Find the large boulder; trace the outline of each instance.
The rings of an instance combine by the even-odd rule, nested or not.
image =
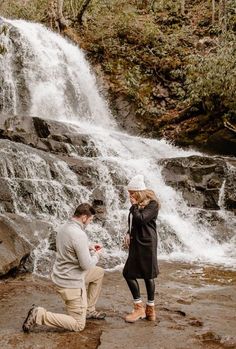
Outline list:
[[[5,217],[0,216],[0,277],[10,272],[10,271],[18,269],[21,265],[25,263],[26,260],[30,253],[31,248],[29,243],[21,237],[17,231],[11,225]]]
[[[236,210],[236,194],[235,190],[236,184],[236,160],[232,159],[201,156],[189,156],[191,157],[165,159],[160,162],[163,167],[162,172],[166,183],[181,192],[183,197],[190,206],[206,209],[217,210],[223,207],[230,210]]]
[[[6,274],[12,275],[18,272],[30,272],[35,271],[36,273],[47,274],[47,272],[51,267],[51,260],[53,260],[50,250],[52,242],[55,246],[56,227],[53,223],[43,219],[37,219],[29,216],[6,212],[0,215],[0,277]],[[53,242],[47,240],[50,235],[54,237]]]

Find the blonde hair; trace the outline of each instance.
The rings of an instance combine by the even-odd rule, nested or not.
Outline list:
[[[139,206],[143,208],[149,204],[151,200],[152,201],[156,201],[158,205],[158,209],[160,208],[160,204],[158,199],[154,191],[153,190],[145,189],[147,190],[137,191],[128,191],[133,194],[132,195],[137,201]]]

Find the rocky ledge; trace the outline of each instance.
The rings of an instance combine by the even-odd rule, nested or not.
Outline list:
[[[160,263],[161,274],[159,275],[156,290],[156,299],[157,321],[153,322],[141,320],[134,324],[128,324],[124,322],[123,318],[132,308],[129,290],[120,272],[112,273],[106,273],[101,296],[98,305],[98,309],[106,310],[107,316],[106,321],[88,321],[85,330],[81,333],[76,333],[44,327],[36,327],[28,336],[22,332],[21,327],[28,310],[32,303],[45,307],[48,311],[64,312],[62,300],[58,297],[53,285],[50,281],[38,278],[32,275],[10,279],[0,283],[0,347],[7,349],[45,348],[58,349],[80,348],[85,349],[105,349],[116,348],[123,349],[136,347],[141,349],[154,348],[167,349],[171,348],[180,349],[223,349],[236,347],[235,328],[236,324],[235,311],[236,300],[235,287],[236,277],[235,272],[222,270],[210,267],[202,267],[180,264],[176,263]],[[146,302],[146,295],[143,283],[140,282],[142,298]]]
[[[0,123],[0,255],[0,276],[24,265],[30,253],[35,247],[37,238],[42,240],[51,235],[53,244],[55,235],[53,221],[66,219],[81,198],[87,197],[97,208],[98,213],[97,220],[102,222],[101,226],[114,233],[113,244],[117,244],[117,234],[113,223],[105,220],[107,209],[106,199],[103,191],[98,189],[100,184],[99,166],[104,162],[112,176],[112,183],[120,197],[120,203],[125,202],[125,195],[123,185],[127,181],[126,174],[117,168],[116,164],[100,158],[100,151],[89,134],[85,134],[78,126],[40,118],[19,116],[12,117],[6,116],[1,116]],[[236,178],[235,174],[236,164],[235,158],[200,156],[159,160],[166,183],[179,191],[189,206],[204,210],[204,214],[222,209],[230,211],[234,214],[236,207]],[[218,222],[220,217],[208,218]],[[223,229],[224,223],[219,225],[219,232]],[[45,217],[52,217],[50,224]],[[108,243],[104,239],[104,244]]]
[[[173,187],[181,192],[183,197],[191,207],[196,207],[211,210],[218,210],[223,207],[228,210],[236,211],[236,159],[232,158],[196,156],[191,156],[187,158],[177,158],[162,160],[161,163],[163,167],[162,173],[167,184]]]

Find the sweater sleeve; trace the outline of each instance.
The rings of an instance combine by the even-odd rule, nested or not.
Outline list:
[[[141,224],[144,224],[149,222],[157,216],[158,212],[158,205],[156,201],[151,201],[145,208],[140,210],[138,207],[138,205],[132,205],[130,209],[130,211],[132,214],[135,221]]]
[[[97,263],[99,259],[98,255],[96,254],[95,254],[91,256],[89,249],[89,246],[87,237],[82,235],[79,240],[80,241],[73,241],[74,245],[74,247],[79,263],[80,266],[82,270],[87,270],[95,266]]]

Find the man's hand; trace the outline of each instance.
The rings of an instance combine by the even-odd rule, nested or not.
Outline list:
[[[95,251],[99,251],[102,250],[103,247],[101,246],[103,245],[97,244],[94,245]]]
[[[91,251],[95,251],[96,252],[102,249],[102,245],[100,244],[93,244],[89,246],[89,250]]]
[[[99,257],[103,252],[103,249],[104,248],[100,247],[96,249],[95,252]]]

